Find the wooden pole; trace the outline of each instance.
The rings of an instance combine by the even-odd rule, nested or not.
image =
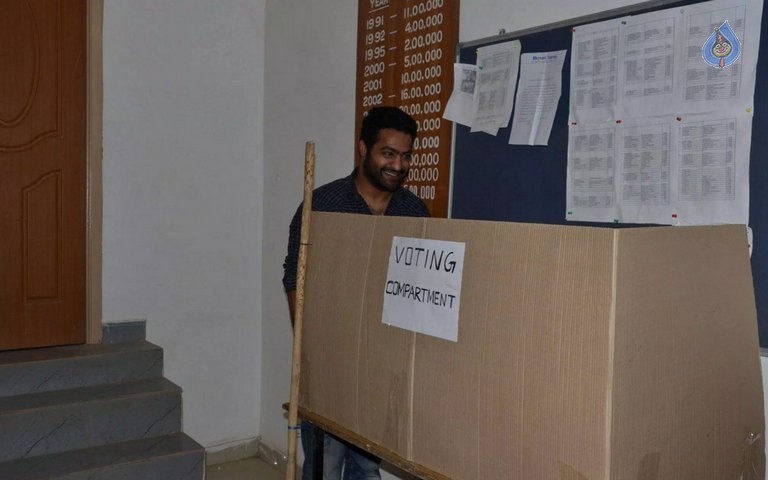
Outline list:
[[[303,330],[304,295],[307,254],[309,243],[309,234],[314,178],[314,169],[315,155],[313,142],[307,142],[305,149],[304,191],[300,242],[297,277],[297,286],[294,311],[292,370],[288,420],[288,456],[286,474],[286,480],[295,480],[296,470],[296,456],[298,421],[298,402],[301,362],[301,349]]]

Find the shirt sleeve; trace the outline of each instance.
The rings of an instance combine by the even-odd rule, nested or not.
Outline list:
[[[283,263],[284,273],[282,281],[286,292],[295,291],[296,287],[297,268],[301,233],[302,213],[303,204],[298,207],[294,215],[290,224],[287,250],[287,254]]]

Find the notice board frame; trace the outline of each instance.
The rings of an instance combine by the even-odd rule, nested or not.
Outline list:
[[[506,33],[457,44],[458,62],[474,64],[478,47],[519,39],[522,45],[522,53],[567,50],[562,77],[562,93],[557,109],[548,146],[508,145],[511,122],[495,136],[480,132],[471,133],[469,127],[456,124],[455,129],[452,173],[451,218],[626,228],[640,225],[566,221],[566,197],[571,46],[572,29],[577,26],[624,16],[700,3],[702,0],[658,0],[623,7],[542,26]],[[760,53],[758,57],[750,161],[749,225],[753,233],[751,261],[761,348],[768,348],[768,169],[759,162],[768,158],[768,136],[762,128],[768,128],[768,90],[760,88],[761,80],[768,83],[768,9],[764,8],[761,22]]]

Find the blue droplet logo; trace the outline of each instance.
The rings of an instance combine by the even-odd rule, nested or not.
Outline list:
[[[727,20],[718,27],[713,32],[702,47],[702,54],[703,58],[710,66],[721,69],[726,68],[732,64],[740,57],[741,49],[741,43],[736,34],[730,26]]]

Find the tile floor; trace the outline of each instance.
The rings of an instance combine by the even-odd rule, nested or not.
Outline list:
[[[242,460],[210,466],[206,467],[206,480],[285,480],[285,472],[277,469],[273,466],[260,459],[254,458],[251,458]],[[385,480],[389,479],[402,480],[418,480],[418,478],[407,473],[385,462],[382,465],[382,478]]]
[[[206,480],[285,480],[285,474],[271,465],[257,458],[251,458],[238,461],[210,466],[206,467]]]

